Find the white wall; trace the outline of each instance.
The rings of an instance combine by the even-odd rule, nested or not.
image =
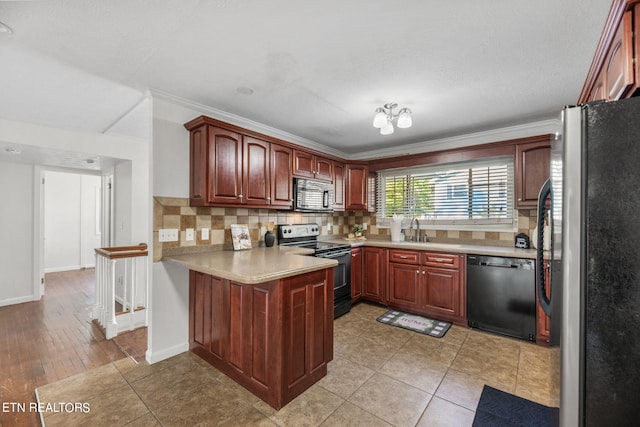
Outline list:
[[[0,306],[25,302],[33,300],[34,286],[32,261],[34,256],[33,245],[34,169],[32,165],[13,163],[0,162],[0,219]]]
[[[44,171],[45,178],[44,193],[44,231],[45,235],[44,246],[45,260],[44,264],[45,272],[64,271],[94,267],[95,263],[94,248],[101,246],[99,229],[96,222],[96,211],[99,207],[100,176],[88,175],[69,172],[53,171]]]
[[[154,142],[153,153],[153,180],[154,196],[171,197],[189,197],[189,134],[182,124],[154,118],[153,125]],[[196,118],[197,113],[193,112]]]

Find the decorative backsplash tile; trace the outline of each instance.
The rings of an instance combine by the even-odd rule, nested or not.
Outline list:
[[[375,213],[358,211],[340,212],[325,214],[286,212],[263,209],[211,207],[189,207],[189,198],[154,197],[154,262],[161,259],[163,249],[197,246],[223,248],[230,248],[232,244],[230,228],[231,224],[247,224],[252,242],[257,246],[262,243],[261,227],[266,227],[268,222],[284,224],[316,223],[320,225],[321,236],[344,235],[349,233],[353,225],[367,223],[366,237],[390,238],[390,229],[377,227]],[[431,241],[458,243],[466,243],[481,242],[487,245],[510,246],[514,244],[515,233],[448,230],[429,230],[429,237]],[[536,224],[536,210],[518,210],[518,233],[523,232],[531,237],[532,231]],[[158,230],[164,228],[179,229],[179,241],[159,243]],[[189,227],[196,230],[195,239],[191,241],[186,241],[186,231]],[[209,240],[201,240],[201,232],[202,228],[210,228]]]

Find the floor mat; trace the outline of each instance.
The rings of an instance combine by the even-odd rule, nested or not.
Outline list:
[[[524,426],[539,427],[554,426],[558,425],[559,409],[545,406],[485,385],[480,398],[473,423],[473,427],[505,427]]]
[[[444,336],[451,326],[451,323],[427,318],[426,317],[410,314],[395,310],[390,310],[378,317],[377,321],[394,326],[406,329],[427,335],[440,338]]]

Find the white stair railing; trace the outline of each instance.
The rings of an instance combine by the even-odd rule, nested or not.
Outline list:
[[[104,328],[106,338],[110,339],[117,335],[119,331],[132,330],[139,326],[148,326],[148,252],[146,243],[142,243],[136,246],[130,246],[99,248],[95,248],[96,262],[96,279],[95,300],[91,317]],[[122,311],[116,313],[116,301],[119,297]],[[116,288],[117,280],[122,289],[122,296],[117,295]],[[123,322],[118,323],[118,316]]]

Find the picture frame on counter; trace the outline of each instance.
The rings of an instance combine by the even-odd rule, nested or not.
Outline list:
[[[251,241],[249,233],[249,229],[247,224],[231,224],[231,233],[234,251],[251,249],[252,247]]]

